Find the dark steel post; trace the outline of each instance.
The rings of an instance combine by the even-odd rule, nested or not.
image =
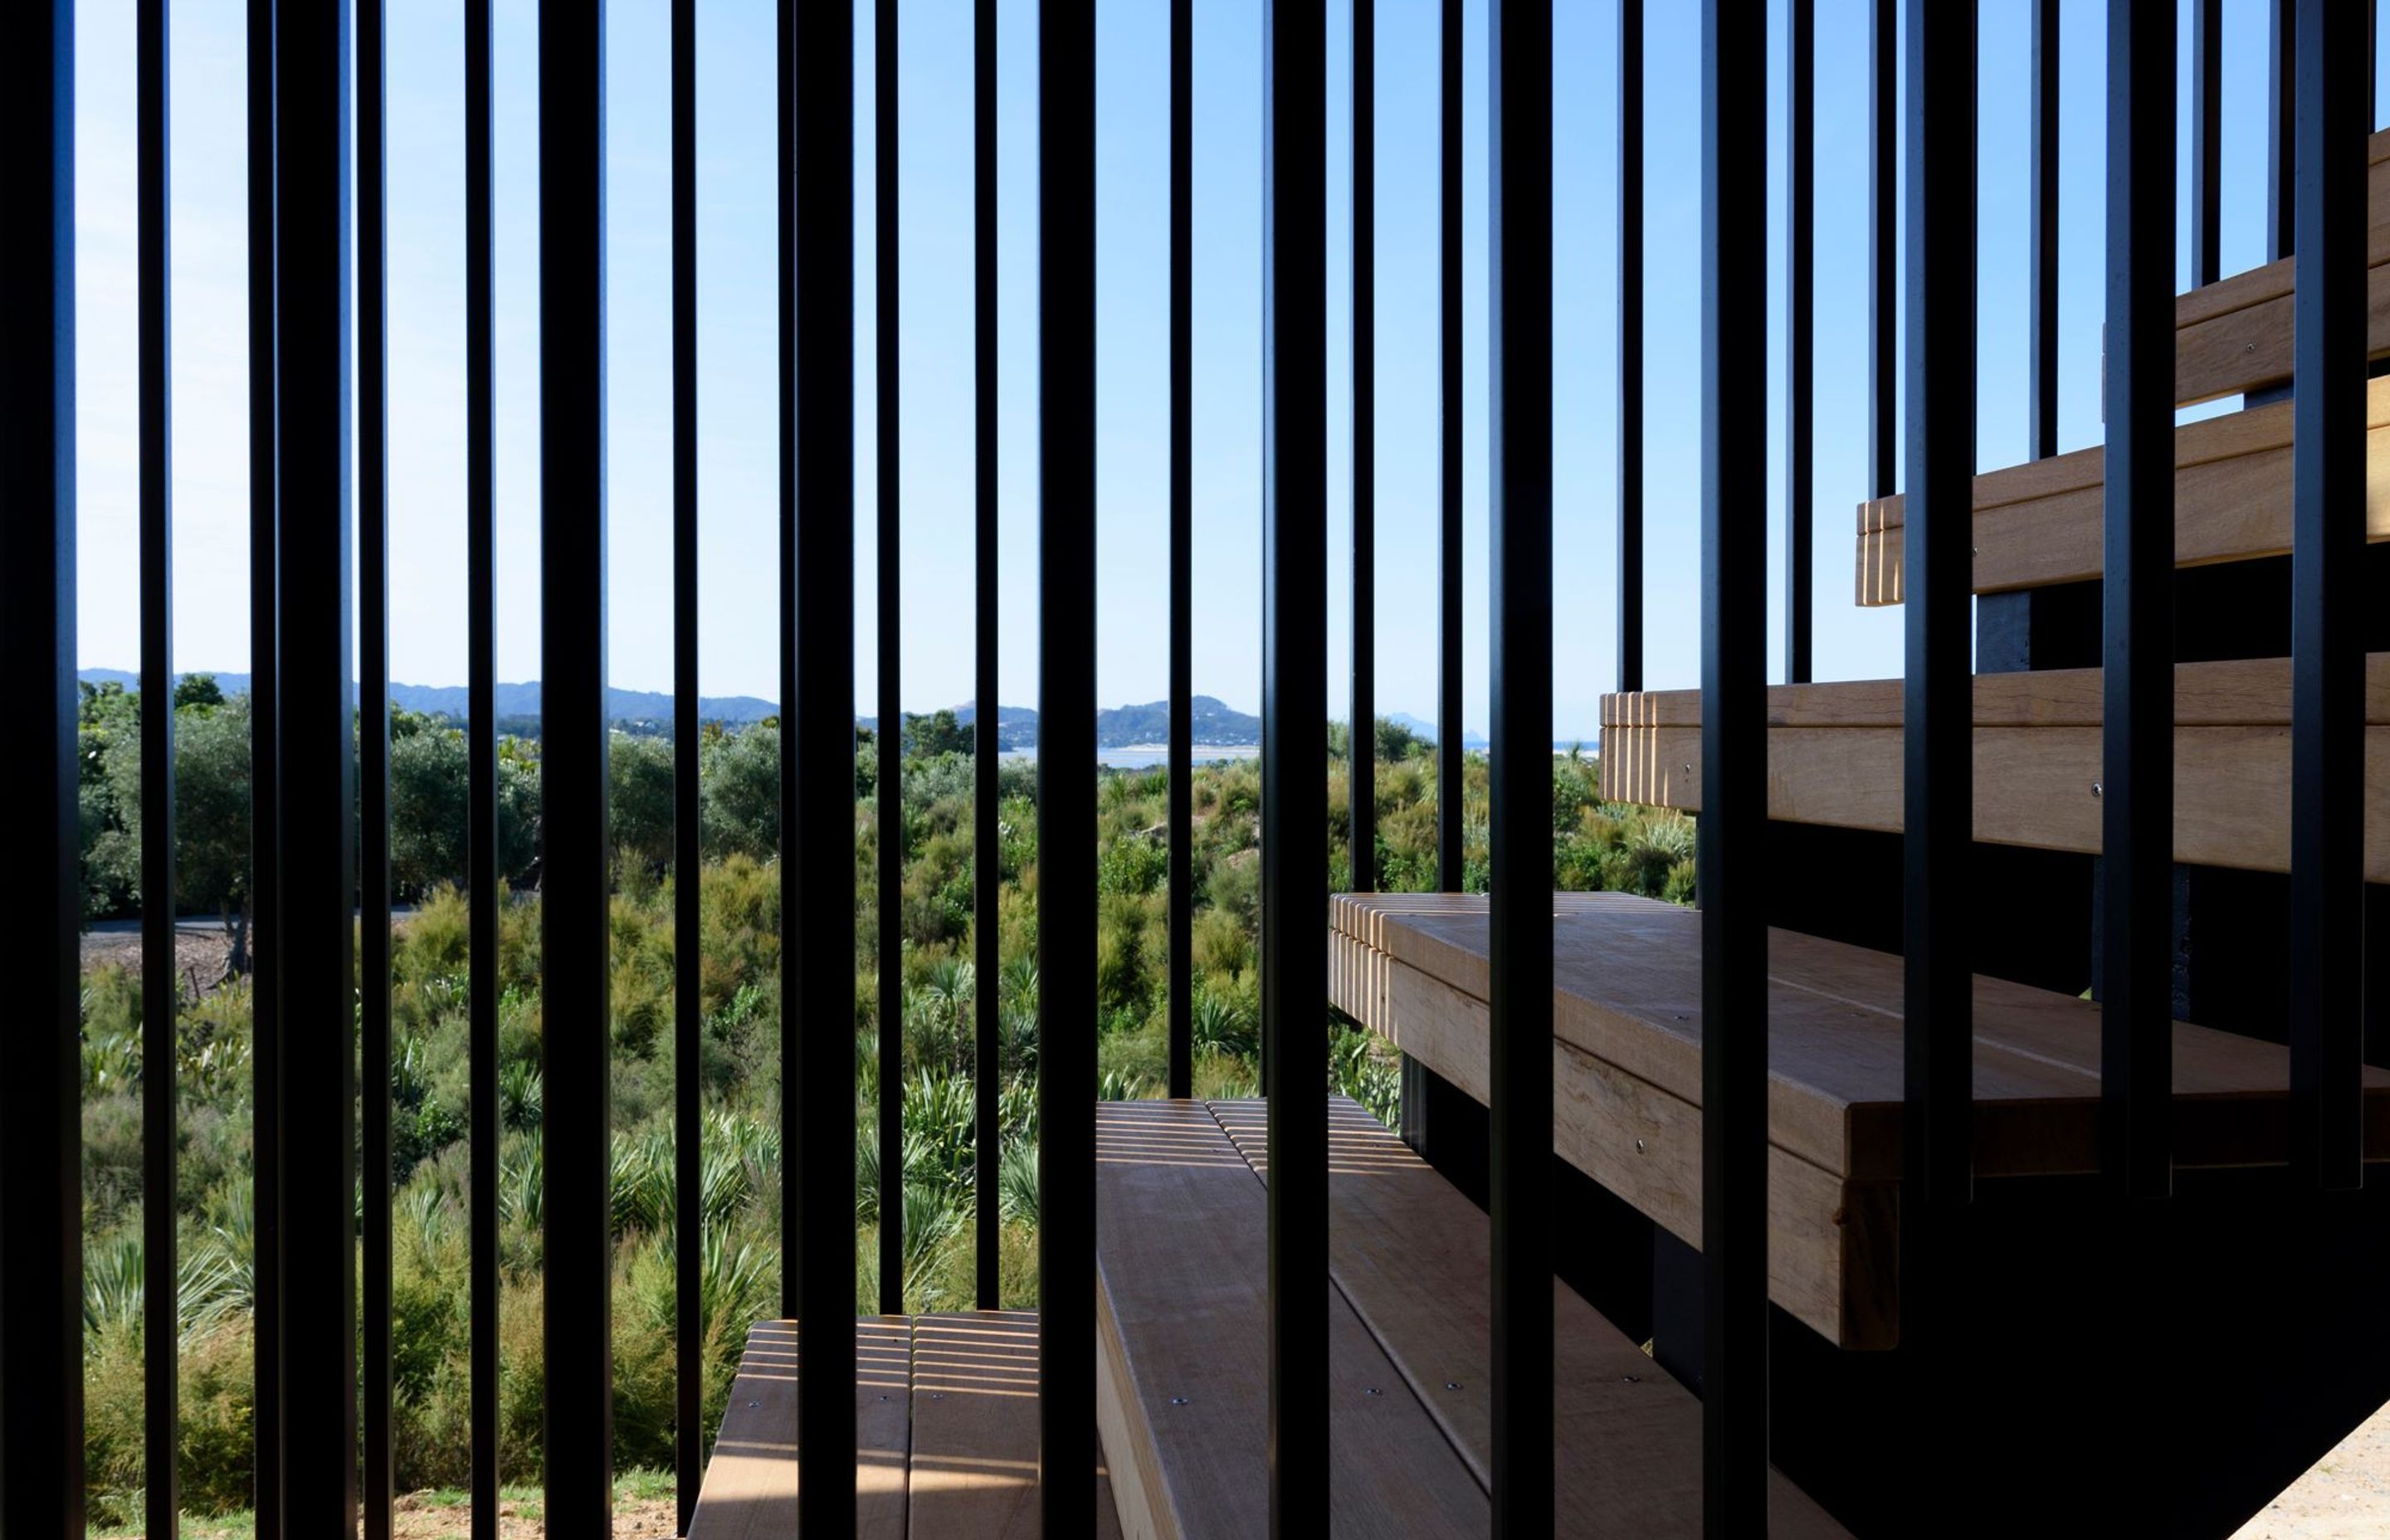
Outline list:
[[[2061,0],[2034,0],[2031,23],[2031,128],[2028,247],[2030,251],[2028,357],[2027,379],[2030,458],[2046,458],[2057,454],[2060,247],[2061,239]]]
[[[1617,212],[1618,235],[1617,657],[1618,690],[1630,693],[1643,688],[1644,620],[1643,585],[1644,552],[1644,32],[1643,0],[1618,0],[1618,47],[1619,51]]]
[[[779,2],[777,31],[780,465],[782,1018],[784,1149],[791,1163],[783,1189],[783,1312],[801,1322],[800,1448],[806,1454],[799,1519],[809,1534],[850,1534],[855,1525],[854,1164],[855,1136],[854,569],[854,45],[853,7]]]
[[[1899,366],[1898,273],[1896,249],[1899,233],[1899,120],[1897,22],[1899,0],[1870,0],[1869,136],[1869,353],[1870,363],[1868,382],[1869,449],[1869,497],[1886,497],[1895,491],[1899,441],[1897,372]]]
[[[702,1273],[701,886],[699,530],[697,243],[696,237],[696,0],[672,0],[670,24],[673,289],[673,473],[675,739],[674,925],[675,929],[675,1482],[678,1531],[687,1534],[702,1481],[703,1318],[700,1297]]]
[[[2191,7],[2192,50],[2191,174],[2191,288],[2215,283],[2220,276],[2223,0],[2194,0]],[[2173,144],[2172,120],[2168,121],[2167,143]],[[2165,29],[2170,37],[2174,30],[2170,20]]]
[[[1000,511],[997,480],[998,306],[996,254],[997,124],[997,0],[974,0],[974,206],[975,679],[974,734],[975,1296],[979,1309],[1001,1308],[999,1256],[1001,1223],[997,1179],[1002,1146],[999,1110],[1002,1078],[999,983],[1001,962],[997,916],[1002,886],[999,764],[1001,747],[997,674]],[[1183,944],[1174,931],[1173,959]]]
[[[1261,1007],[1265,1092],[1267,1097],[1270,1518],[1275,1537],[1322,1534],[1329,1521],[1326,1060],[1322,1007],[1327,995],[1322,853],[1325,848],[1327,633],[1325,263],[1325,14],[1291,0],[1270,0],[1265,10],[1264,448]]]
[[[1374,298],[1374,0],[1354,0],[1352,25],[1352,620],[1348,798],[1350,810],[1349,881],[1355,892],[1376,889],[1375,510],[1374,507],[1375,397]]]
[[[282,1063],[278,1116],[285,1147],[308,1152],[281,1170],[283,1213],[303,1218],[286,1231],[282,1260],[282,1404],[299,1412],[282,1425],[283,1517],[294,1534],[354,1533],[358,1522],[355,1232],[354,830],[351,585],[350,17],[347,6],[279,6],[275,8],[274,92],[278,546],[282,759],[284,946],[279,956]]]
[[[499,1273],[502,1133],[498,1087],[499,919],[495,646],[495,322],[493,8],[491,0],[467,0],[464,6],[466,360],[468,673],[469,1127],[469,1464],[470,1529],[476,1540],[493,1540],[499,1529],[500,1303]]]
[[[1171,199],[1170,699],[1168,961],[1169,1094],[1174,1097],[1191,1097],[1192,1046],[1191,620],[1192,564],[1191,452],[1191,220],[1192,0],[1171,0]]]
[[[1907,500],[1904,723],[1904,1275],[1930,1281],[1950,1212],[1969,1202],[1972,1175],[1972,918],[1968,891],[1972,810],[1972,491],[1976,396],[1975,5],[1908,0],[1905,26],[1908,61]],[[1931,1352],[1940,1328],[1927,1288],[1903,1293],[1903,1341]],[[1887,306],[1878,320],[1888,330],[1893,318]]]
[[[2296,216],[2294,458],[2291,1038],[2294,1167],[2319,1187],[2351,1188],[2362,1186],[2364,735],[2363,558],[2366,535],[2367,107],[2369,13],[2352,6],[2299,0],[2296,41]]]
[[[559,1534],[605,1534],[611,1524],[612,1469],[610,981],[611,856],[608,828],[608,720],[605,709],[606,641],[604,3],[583,6],[543,6],[539,19],[542,774],[543,1075],[544,1079],[545,1521]]]
[[[2171,1193],[2172,1028],[2174,947],[2173,855],[2174,326],[2176,17],[2169,6],[2114,6],[2109,11],[2107,122],[2106,443],[2104,458],[2102,871],[2101,908],[2103,1168],[2120,1193],[2162,1198]]]
[[[878,1003],[879,1299],[882,1314],[903,1313],[903,1045],[902,886],[906,848],[902,787],[905,738],[901,699],[901,507],[899,417],[898,5],[895,0],[874,0],[874,68],[876,468],[877,773]]]
[[[173,606],[169,0],[141,0],[136,10],[136,185],[139,512],[141,853],[143,1322],[145,1518],[148,1534],[172,1540],[179,1527],[179,1316],[176,1170],[178,1136],[175,792]]]
[[[358,742],[360,898],[361,1211],[363,1226],[361,1347],[363,1403],[365,1540],[388,1540],[393,1523],[392,1158],[392,957],[388,477],[385,14],[382,0],[355,0],[357,289],[359,656]]]
[[[1437,627],[1437,888],[1458,892],[1465,886],[1465,728],[1463,715],[1463,429],[1464,412],[1462,266],[1464,0],[1442,0],[1440,15],[1439,99],[1438,619]]]
[[[253,1366],[256,1531],[259,1540],[281,1540],[281,1358],[279,1053],[280,862],[281,830],[278,654],[278,515],[276,495],[276,443],[274,60],[273,0],[249,0],[246,20],[246,215],[247,219],[251,719],[251,843],[252,1220],[254,1230]]]
[[[1056,1323],[1086,1323],[1095,1317],[1095,974],[1096,447],[1096,17],[1092,0],[1042,0],[1038,16],[1039,695],[1039,1118],[1041,1126],[1039,1265],[1042,1316]],[[1056,1329],[1040,1336],[1040,1468],[1043,1533],[1054,1540],[1088,1534],[1094,1527],[1094,1341],[1092,1331]]]
[[[1813,676],[1814,271],[1815,267],[1814,201],[1814,0],[1789,0],[1788,222],[1786,353],[1786,464],[1785,678],[1790,683],[1807,683]]]
[[[1488,1192],[1491,1221],[1492,1497],[1495,1536],[1548,1536],[1554,1524],[1552,1243],[1552,0],[1497,0],[1491,20],[1491,731]]]
[[[1766,420],[1765,378],[1742,364],[1766,333],[1766,29],[1736,17],[1727,0],[1707,0],[1703,27],[1703,392],[1702,610],[1703,802],[1699,826],[1703,1038],[1703,1511],[1707,1535],[1764,1534],[1767,1517],[1767,1036],[1766,608],[1765,472],[1736,441],[1746,424]]]
[[[2295,162],[2295,9],[2298,0],[2270,0],[2268,14],[2268,250],[2269,262],[2292,256],[2295,248],[2294,179]]]
[[[19,903],[29,963],[17,981],[7,1072],[0,1082],[0,1533],[69,1540],[86,1530],[84,1492],[79,942],[82,924],[77,744],[80,693],[76,675],[74,17],[73,0],[23,6],[10,19],[11,45],[0,50],[0,125],[12,150],[0,167],[0,206],[8,210],[9,236],[0,246],[0,654],[27,684],[19,722],[22,749],[0,759],[0,786],[27,819],[26,843],[40,842]]]

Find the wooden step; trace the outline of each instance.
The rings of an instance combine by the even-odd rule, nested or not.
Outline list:
[[[2176,561],[2186,567],[2281,555],[2291,550],[2293,404],[2281,402],[2184,425],[2176,435]],[[1988,593],[2091,580],[2102,574],[2104,448],[2096,446],[1980,475],[1973,480],[1974,591]],[[1898,604],[1904,596],[1905,495],[1896,494],[1858,505],[1856,553],[1856,598],[1862,607]],[[2368,384],[2368,538],[2390,540],[2390,376]],[[2376,270],[2390,283],[2390,266]]]
[[[903,1316],[867,1316],[856,1321],[856,1535],[906,1540],[1030,1540],[1040,1533],[1037,1398],[1038,1318],[1034,1312],[996,1311]],[[689,1540],[783,1540],[799,1533],[798,1323],[766,1319],[752,1324],[690,1526]],[[1097,1535],[1117,1540],[1120,1531],[1107,1472],[1098,1468]]]
[[[1484,1486],[1491,1480],[1490,1319],[1490,1226],[1484,1213],[1348,1097],[1330,1097],[1330,1268],[1337,1287]],[[1690,1538],[1702,1534],[1702,1413],[1695,1396],[1570,1288],[1554,1282],[1555,1533]],[[1771,1478],[1770,1534],[1781,1540],[1844,1535],[1846,1532],[1780,1472]],[[1266,1175],[1266,1101],[1214,1101],[1210,1109],[1256,1174]]]
[[[2178,296],[2178,404],[2187,405],[2279,385],[2292,376],[2294,260],[2285,258]],[[2390,130],[2369,138],[2369,353],[2375,359],[2390,354]]]
[[[1125,1534],[1197,1539],[1269,1534],[1266,1195],[1203,1103],[1151,1101],[1097,1105],[1099,1418]],[[1329,1301],[1332,1534],[1356,1537],[1469,1536],[1491,1532],[1485,1494],[1332,1282],[1319,1280]]]
[[[1898,1340],[1896,1234],[1903,1093],[1902,960],[1897,956],[1774,930],[1769,938],[1770,1291],[1776,1303],[1846,1348],[1889,1348]],[[1555,894],[1555,1151],[1690,1245],[1701,1243],[1701,918],[1673,905],[1615,893]],[[1330,899],[1331,1002],[1482,1102],[1486,1094],[1488,919],[1484,897],[1454,894],[1356,894]],[[1976,1172],[1982,1177],[2091,1173],[2098,1165],[2100,1007],[2085,1000],[1981,977],[1973,987]],[[2281,1164],[2287,1151],[2288,1066],[2284,1048],[2184,1023],[2175,1028],[2176,1157],[2186,1168]],[[2390,1158],[2390,1072],[2368,1069],[2368,1158]]]
[[[752,1326],[690,1526],[689,1540],[759,1540],[797,1534],[800,1457],[798,1435],[799,1322],[764,1319]],[[906,1527],[910,1322],[904,1316],[867,1316],[856,1321],[856,1534],[868,1540],[903,1540]]]
[[[2176,860],[2190,864],[2277,872],[2289,870],[2290,662],[2275,659],[2180,664],[2176,670]],[[1974,679],[1975,839],[1987,842],[2095,854],[2101,847],[2101,669],[1977,674]],[[1892,680],[1772,687],[1767,695],[1770,817],[1789,822],[1895,832],[1904,827],[1902,681]],[[1698,812],[1702,799],[1701,699],[1698,689],[1605,696],[1601,762],[1603,794],[1615,800]],[[2367,696],[2366,870],[2368,881],[2390,882],[2390,654],[2369,659]]]

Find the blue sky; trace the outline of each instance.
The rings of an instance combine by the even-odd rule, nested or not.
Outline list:
[[[777,684],[773,6],[771,0],[702,0],[699,20],[701,675],[706,693],[773,695]],[[465,679],[461,5],[394,0],[389,32],[392,580],[393,675],[410,683]],[[970,0],[907,0],[900,59],[904,699],[909,710],[961,701],[971,683]],[[1106,704],[1158,699],[1167,691],[1167,0],[1108,0],[1099,7],[1099,698]],[[172,33],[176,663],[185,668],[247,669],[245,164],[241,0],[177,0]],[[1195,9],[1194,687],[1252,710],[1259,700],[1261,7],[1259,0],[1203,0]],[[1556,6],[1556,724],[1590,738],[1614,679],[1615,11],[1609,0]],[[667,9],[662,0],[618,0],[610,7],[610,673],[618,685],[669,688],[670,295]],[[1433,0],[1380,0],[1378,123],[1379,701],[1425,715],[1434,700],[1436,6]],[[133,0],[84,0],[78,7],[81,648],[86,665],[129,666],[137,658]],[[1651,5],[1646,77],[1648,680],[1654,687],[1698,682],[1698,7]],[[1864,489],[1866,0],[1818,0],[1817,664],[1821,678],[1896,674],[1898,611],[1850,605],[1851,508]],[[498,0],[496,48],[498,670],[501,678],[538,675],[536,5]],[[1034,704],[1034,4],[999,6],[1002,693],[1007,703]],[[2026,29],[2025,0],[1981,6],[1981,466],[2024,458]],[[2062,196],[2062,445],[2096,443],[2101,305],[2103,6],[2066,7]],[[1469,6],[1465,160],[1467,718],[1485,722],[1486,59],[1483,0]],[[1350,4],[1330,3],[1330,520],[1341,552],[1349,534]],[[2224,270],[2264,257],[2265,0],[2226,0]],[[858,5],[858,682],[872,699],[874,628],[870,5]],[[1769,462],[1780,468],[1782,407],[1780,254],[1771,277]],[[1350,587],[1340,562],[1330,594],[1331,710],[1344,701]],[[1772,111],[1782,109],[1782,0],[1770,6]],[[1781,472],[1770,480],[1771,549],[1780,564]],[[1770,165],[1771,217],[1780,232],[1781,133]]]

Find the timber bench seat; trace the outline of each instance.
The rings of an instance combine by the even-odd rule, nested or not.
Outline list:
[[[2283,555],[2291,551],[2294,404],[2286,400],[2185,424],[2176,430],[2175,545],[2177,566],[2189,567]],[[1973,590],[1993,593],[2098,579],[2102,571],[2104,446],[2094,446],[1978,475],[1973,481]],[[1896,494],[1857,505],[1855,597],[1862,608],[1899,604],[1902,598],[1906,494]],[[2368,539],[2390,540],[2390,376],[2369,381],[2367,457]],[[2390,265],[2376,269],[2390,299]]]
[[[1100,1418],[1127,1534],[1195,1536],[1267,1534],[1266,1102],[1106,1102],[1098,1108]],[[1330,1098],[1330,1499],[1335,1534],[1379,1537],[1485,1534],[1490,1529],[1490,1235],[1485,1214],[1352,1101]],[[1702,1534],[1702,1412],[1693,1395],[1567,1287],[1555,1280],[1556,1533],[1690,1537]],[[1779,1473],[1771,1486],[1772,1534],[1802,1540],[1846,1533]]]
[[[1902,1125],[1902,960],[1896,956],[1773,930],[1769,953],[1770,1294],[1780,1307],[1844,1348],[1887,1348],[1898,1341],[1896,1227]],[[1673,905],[1616,893],[1561,893],[1554,896],[1554,1151],[1689,1245],[1701,1244],[1701,917]],[[1488,914],[1483,897],[1444,894],[1351,894],[1330,900],[1331,998],[1337,1007],[1480,1101],[1486,1099]],[[2099,1167],[2099,1007],[2075,997],[1979,976],[1974,986],[1975,1170],[1983,1177],[2085,1174]],[[2176,1160],[2182,1168],[2271,1165],[2287,1159],[2288,1054],[2280,1046],[2180,1023],[2174,1036]],[[2368,1070],[2367,1139],[2371,1158],[2390,1158],[2390,1072]]]
[[[856,1535],[874,1540],[1029,1540],[1039,1534],[1037,1382],[1039,1319],[1035,1312],[990,1311],[856,1319]],[[798,1382],[800,1329],[795,1320],[763,1320],[752,1326],[690,1526],[690,1540],[783,1540],[799,1533]],[[1096,1470],[1099,1535],[1120,1534],[1104,1470]]]
[[[2290,870],[2291,665],[2287,658],[2178,664],[2176,671],[2176,861],[2268,873]],[[2088,854],[2101,849],[2102,670],[2092,668],[1978,674],[1972,679],[1976,841]],[[1767,694],[1769,816],[1780,821],[1887,832],[1903,828],[1903,684],[1893,679],[1771,687]],[[1698,812],[1702,802],[1702,704],[1698,689],[1605,695],[1600,761],[1603,794],[1614,800]],[[2375,654],[2367,666],[2366,878],[2390,883],[2390,654]]]

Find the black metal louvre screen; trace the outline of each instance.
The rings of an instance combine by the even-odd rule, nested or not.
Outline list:
[[[1646,3],[1616,0],[1614,580],[1621,693],[1645,688],[1647,615],[1698,614],[1698,1530],[1765,1534],[1771,1523],[1771,1418],[1785,1418],[1809,1341],[1771,1296],[1771,634],[1787,687],[1816,672],[1817,297],[1822,270],[1865,269],[1862,486],[1905,498],[1892,816],[1903,1359],[1925,1416],[1964,1430],[1972,1294],[1960,1277],[1981,1209],[1977,6],[1788,0],[1782,58],[1762,17],[1704,0],[1695,75],[1668,83],[1700,98],[1697,497],[1646,483]],[[1434,883],[1485,892],[1484,1140],[1491,1459],[1481,1480],[1499,1535],[1561,1523],[1551,1278],[1569,1194],[1555,1180],[1555,532],[1584,511],[1556,496],[1553,0],[1488,0],[1486,164],[1466,165],[1461,0],[1414,29],[1434,37],[1435,164],[1381,163],[1375,0],[1352,0],[1343,34],[1315,6],[1263,0],[1259,1043],[1267,1103],[1266,1484],[1271,1529],[1327,1534],[1343,1505],[1331,1435],[1331,1078],[1319,860],[1349,837],[1351,888],[1380,887],[1379,189],[1402,176],[1433,190]],[[388,1540],[398,1491],[387,0],[248,6],[254,1416],[257,1534]],[[803,1454],[803,1523],[858,1525],[855,235],[858,135],[876,153],[877,925],[903,925],[898,0],[873,0],[874,57],[858,61],[855,6],[777,0],[772,28],[781,1012],[777,1314],[805,1328],[790,1439]],[[997,0],[971,2],[974,1296],[1000,1304],[997,338],[1034,340],[1036,635],[1037,1411],[1044,1533],[1093,1533],[1098,1349],[1098,7],[1034,5],[1036,308],[997,314]],[[30,963],[0,1073],[0,1534],[82,1539],[84,1121],[79,959],[74,5],[32,0],[0,22],[0,663],[28,684],[1,784],[29,815],[17,899]],[[2225,7],[2108,10],[2104,81],[2106,286],[2096,643],[2097,1199],[2131,1233],[2161,1238],[2192,1202],[2178,1093],[2178,194],[2185,149],[2190,289],[2222,274]],[[537,25],[545,1516],[556,1534],[605,1534],[614,1511],[606,16],[603,3],[543,6]],[[2363,1191],[2369,1001],[2388,924],[2367,909],[2370,6],[2272,0],[2268,255],[2294,263],[2278,1158],[2301,1205]],[[470,1532],[499,1533],[502,1398],[494,12],[462,0]],[[701,1525],[698,0],[671,0],[672,1431],[677,1523]],[[149,1066],[179,1055],[168,0],[135,6],[141,1051]],[[1168,687],[1163,1089],[1195,1095],[1195,19],[1168,5]],[[2024,442],[2059,459],[2060,0],[2029,8]],[[1463,186],[1489,187],[1488,746],[1464,748]],[[877,1311],[903,1317],[906,974],[883,939],[867,1042],[877,1076]],[[179,1341],[178,1132],[172,1072],[141,1083],[142,1329]],[[1865,229],[1820,237],[1818,60],[1864,42]],[[1328,73],[1351,48],[1350,441],[1331,443]],[[175,1352],[145,1358],[142,1521],[174,1534],[182,1429]],[[1349,823],[1328,816],[1331,573],[1348,563]],[[1646,603],[1659,520],[1686,522],[1698,592]],[[1782,414],[1781,587],[1772,584],[1766,435]],[[1350,545],[1333,549],[1330,467],[1354,461]],[[1781,261],[1781,372],[1760,367]],[[2178,146],[2178,58],[2189,52],[2189,133]],[[1768,221],[1768,166],[1784,154],[1780,228]],[[872,70],[874,113],[857,121],[856,72]]]

